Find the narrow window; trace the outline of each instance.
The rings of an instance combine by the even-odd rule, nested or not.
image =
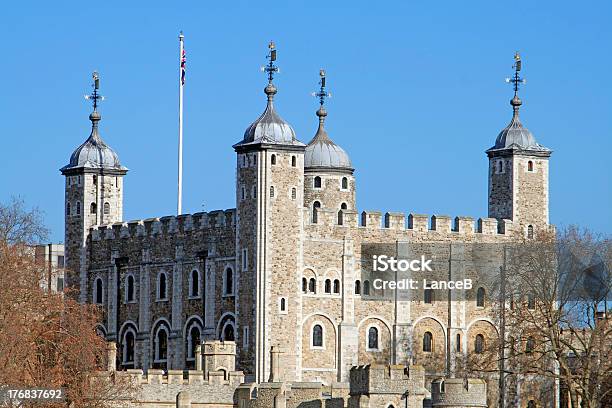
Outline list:
[[[71,215],[71,207],[70,203],[67,203],[66,208],[66,215],[69,216]]]
[[[477,294],[476,305],[478,307],[484,307],[485,303],[485,289],[481,287],[480,286],[477,290]]]
[[[503,161],[501,160],[497,162],[498,168],[498,173],[502,173],[503,171]]]
[[[321,188],[322,182],[321,178],[320,176],[316,176],[314,179],[314,188]]]
[[[528,170],[529,172],[533,172],[533,163],[532,161],[528,161]]]
[[[307,293],[308,289],[308,281],[306,277],[303,277],[302,280],[302,291],[303,293]]]
[[[324,292],[329,294],[330,292],[331,294],[331,280],[326,278],[324,288]]]
[[[528,225],[527,230],[527,238],[529,239],[533,239],[534,235],[533,225]]]
[[[458,334],[456,334],[456,350],[457,352],[461,352],[461,336],[458,332]]]
[[[272,165],[276,165],[276,156],[277,155],[273,154],[271,156],[271,163]]]
[[[241,199],[244,200],[245,200],[246,195],[246,191],[245,187],[242,187],[241,190]]]
[[[107,201],[105,204],[104,202],[104,213],[105,215],[109,215],[110,213],[110,205]]]
[[[135,341],[134,334],[131,330],[127,330],[124,336],[123,349],[123,365],[132,365],[134,362],[134,355]]]
[[[81,204],[78,200],[76,203],[76,215],[80,215],[81,213]]]
[[[291,197],[294,201],[295,200],[297,195],[297,191],[296,188],[292,188],[291,193]]]
[[[156,348],[156,360],[159,362],[165,362],[167,358],[167,333],[165,329],[159,329],[157,334],[156,343],[157,347]]]
[[[424,291],[424,303],[427,304],[432,304],[434,300],[434,296],[433,289],[429,288],[426,288]]]
[[[323,347],[323,329],[321,325],[317,324],[313,326],[312,335],[312,343],[313,347]]]
[[[96,203],[91,203],[90,206],[90,214],[96,214],[97,212],[97,207]]]
[[[253,156],[253,164],[256,165],[257,163],[257,156],[255,153]]]
[[[64,288],[64,278],[62,277],[57,277],[57,284],[56,288],[57,292],[63,292]]]
[[[530,310],[534,310],[535,308],[535,297],[533,293],[529,293],[528,296],[528,309]]]
[[[363,283],[363,295],[369,295],[370,293],[370,284],[368,280],[365,280]]]
[[[316,293],[316,279],[314,278],[310,278],[309,283],[309,292],[314,293]]]
[[[242,160],[243,158],[242,163],[243,167],[246,167],[246,159],[247,161],[246,155],[243,155]]]
[[[198,271],[194,269],[191,273],[191,297],[195,297],[199,296],[199,273]]]
[[[477,334],[475,340],[475,344],[474,349],[475,353],[480,354],[484,352],[484,336],[481,334]]]
[[[341,183],[342,189],[348,189],[348,179],[347,177],[343,177]]]
[[[296,167],[297,163],[297,160],[295,156],[292,156],[292,167]]]
[[[102,280],[101,278],[97,278],[95,282],[95,303],[98,304],[102,304],[103,302],[103,287]]]
[[[312,223],[316,224],[318,221],[318,213],[321,206],[321,204],[319,201],[315,201],[313,204],[312,219]]]
[[[167,295],[167,278],[165,273],[161,272],[158,277],[158,299],[161,300],[165,300]]]
[[[533,337],[530,337],[527,339],[525,352],[527,353],[531,353],[534,351],[535,347],[535,341]]]
[[[198,327],[194,325],[190,330],[189,332],[188,345],[188,352],[187,354],[189,359],[194,359],[195,357],[195,352],[197,347],[200,343],[200,337],[201,339],[200,331]]]
[[[234,328],[231,324],[227,324],[224,329],[223,332],[223,339],[221,340],[228,341],[234,341],[235,339],[234,332]]]
[[[228,295],[233,294],[233,271],[231,268],[227,268],[225,272],[225,287],[224,294]]]
[[[242,270],[245,271],[248,269],[248,248],[243,248],[242,253]]]
[[[270,198],[274,198],[275,195],[274,186],[270,186]]]
[[[375,327],[370,327],[368,331],[368,349],[373,350],[378,350],[378,344],[379,346],[378,337],[378,329]]]
[[[425,332],[423,338],[423,352],[432,352],[433,348],[433,338],[431,333],[429,332]]]
[[[93,175],[93,184],[96,185],[97,185],[97,175]]]
[[[253,186],[252,191],[252,196],[253,198],[257,198],[257,190],[256,186]]]
[[[339,225],[343,225],[343,210],[339,210],[337,214],[337,224]]]
[[[281,312],[285,312],[287,311],[286,302],[286,298],[282,297],[281,299],[280,297],[280,310]]]
[[[249,342],[249,328],[248,326],[244,326],[243,329],[243,346],[244,348],[248,348]]]
[[[64,268],[65,262],[65,257],[62,255],[58,255],[57,260],[57,266],[60,268]]]
[[[340,293],[340,281],[337,279],[335,279],[333,283],[333,293],[338,294]]]
[[[354,292],[357,296],[358,295],[361,293],[361,284],[360,280],[356,280],[355,283],[355,288]]]
[[[127,276],[126,291],[126,296],[127,302],[133,302],[134,300],[134,278],[131,274]]]

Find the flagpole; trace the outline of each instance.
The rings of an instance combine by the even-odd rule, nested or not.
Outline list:
[[[178,186],[177,209],[177,215],[181,215],[182,211],[182,161],[183,139],[183,89],[184,85],[183,80],[183,66],[184,36],[181,30],[179,37],[180,47],[179,62],[180,60],[179,77],[179,133],[178,156]]]

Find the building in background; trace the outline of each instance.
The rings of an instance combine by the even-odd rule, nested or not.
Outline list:
[[[41,286],[46,290],[50,287],[52,292],[63,292],[64,288],[64,275],[65,259],[64,244],[50,244],[44,244],[36,245],[32,247],[34,254],[35,262],[44,267],[44,275],[41,280]]]

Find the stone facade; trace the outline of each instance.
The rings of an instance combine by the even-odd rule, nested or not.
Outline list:
[[[161,383],[157,369],[178,370],[197,368],[196,348],[205,340],[235,341],[237,357],[236,369],[243,372],[246,380],[259,385],[270,380],[291,382],[294,392],[301,382],[317,382],[327,385],[350,381],[354,365],[422,365],[429,380],[452,373],[458,360],[473,352],[477,334],[490,338],[498,335],[490,307],[476,307],[473,300],[454,298],[447,292],[433,302],[425,302],[422,291],[407,300],[390,300],[372,290],[365,294],[364,249],[368,244],[433,243],[448,245],[447,259],[454,278],[470,277],[472,271],[464,270],[454,261],[462,256],[457,248],[466,243],[506,243],[548,228],[548,155],[514,150],[489,152],[489,218],[456,217],[372,211],[357,212],[354,170],[304,168],[304,143],[252,138],[261,126],[271,126],[279,132],[291,129],[273,111],[272,98],[276,91],[271,82],[267,87],[268,109],[248,131],[251,137],[236,145],[236,206],[227,210],[123,222],[123,171],[112,172],[72,169],[66,174],[66,238],[67,266],[77,278],[68,282],[80,291],[80,301],[99,303],[105,313],[98,330],[108,340],[118,343],[117,368],[143,370],[150,376],[139,380],[143,384]],[[274,375],[268,356],[273,347],[283,351],[278,370]],[[501,257],[492,257],[487,268],[494,273],[501,265]],[[431,336],[431,347],[423,346],[425,336]],[[391,368],[391,378],[404,375]],[[285,392],[270,385],[270,393]],[[369,342],[373,332],[377,341]]]

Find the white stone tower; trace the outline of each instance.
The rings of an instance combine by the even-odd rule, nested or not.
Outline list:
[[[273,82],[274,75],[278,70],[274,63],[276,59],[276,48],[270,43],[269,63],[265,68],[269,81],[264,91],[267,96],[267,106],[263,113],[246,131],[242,141],[233,146],[237,154],[237,224],[236,228],[237,298],[236,314],[237,332],[236,340],[239,346],[238,366],[245,371],[247,378],[259,382],[268,380],[270,373],[270,349],[274,346],[285,350],[287,355],[297,355],[298,328],[301,322],[300,274],[299,270],[301,249],[304,166],[304,144],[298,140],[292,127],[277,114],[274,107],[274,98],[277,90]],[[292,379],[298,371],[293,359],[283,366]]]
[[[93,73],[93,93],[86,98],[93,100],[93,111],[89,117],[92,123],[91,133],[87,140],[72,153],[69,164],[59,169],[66,179],[65,188],[65,236],[67,285],[79,289],[79,301],[86,302],[88,294],[84,247],[89,229],[94,225],[105,224],[121,221],[123,216],[123,176],[127,173],[128,169],[122,166],[117,155],[102,139],[99,134],[99,123],[102,117],[97,110],[98,102],[103,98],[98,94],[99,86],[99,79],[98,72]]]
[[[355,211],[355,181],[353,175],[354,170],[348,155],[344,150],[330,139],[324,127],[327,112],[324,106],[325,100],[329,95],[326,90],[326,79],[325,70],[320,70],[320,91],[314,94],[320,101],[320,106],[316,113],[319,119],[319,125],[315,135],[306,148],[304,169],[305,175],[304,206],[311,211],[310,223],[321,223],[319,212],[324,211],[330,213],[334,223],[343,224],[344,211]]]
[[[512,220],[516,227],[528,237],[533,237],[538,229],[545,229],[549,223],[549,190],[548,185],[549,169],[548,165],[551,150],[537,143],[532,133],[523,126],[519,118],[519,109],[522,103],[518,95],[519,85],[525,82],[519,75],[521,68],[521,60],[518,52],[515,56],[515,72],[513,77],[507,80],[514,84],[514,96],[510,103],[513,108],[513,116],[510,124],[499,133],[494,146],[486,151],[489,158],[489,170],[488,213],[491,218]]]

